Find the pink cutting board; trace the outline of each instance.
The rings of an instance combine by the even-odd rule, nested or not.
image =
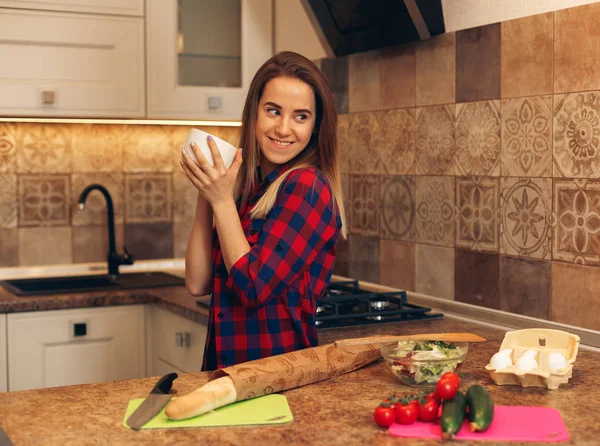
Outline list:
[[[495,406],[494,418],[489,428],[484,432],[470,432],[467,420],[455,438],[459,440],[506,441],[535,442],[560,442],[568,440],[570,437],[559,410],[547,407],[511,406]],[[393,424],[388,431],[391,435],[410,438],[431,438],[442,439],[440,423],[433,423],[417,422],[410,425]]]

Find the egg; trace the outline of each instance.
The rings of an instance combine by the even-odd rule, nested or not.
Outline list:
[[[538,364],[535,358],[535,356],[526,352],[518,359],[515,365],[520,371],[527,372],[537,368]]]
[[[562,354],[557,352],[554,352],[549,355],[548,359],[548,363],[549,367],[551,373],[556,373],[560,370],[566,369],[568,367],[568,363],[566,359]]]
[[[490,362],[491,367],[497,370],[502,370],[507,368],[513,365],[510,355],[513,351],[509,349],[505,349],[493,355]]]

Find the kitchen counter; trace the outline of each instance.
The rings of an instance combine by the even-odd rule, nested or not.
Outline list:
[[[294,416],[294,421],[283,425],[252,427],[166,429],[135,432],[121,426],[129,399],[144,397],[154,385],[157,377],[142,379],[7,393],[0,396],[0,424],[15,444],[55,445],[180,444],[324,444],[365,444],[392,445],[408,442],[391,436],[373,423],[372,412],[382,399],[393,392],[410,393],[410,388],[399,385],[384,362],[380,360],[357,371],[332,379],[284,392]],[[570,382],[556,390],[493,385],[484,367],[492,354],[498,350],[505,331],[451,318],[435,320],[380,324],[368,326],[320,329],[320,339],[323,344],[337,339],[378,334],[469,331],[486,337],[488,342],[471,345],[461,373],[464,388],[477,382],[487,386],[497,405],[526,405],[549,406],[560,410],[571,435],[570,442],[562,444],[585,445],[599,444],[600,432],[596,408],[600,392],[600,353],[580,350]],[[208,373],[182,374],[174,383],[173,395],[183,395],[207,382]],[[434,440],[411,440],[409,444],[437,444]],[[460,442],[465,445],[478,443]]]

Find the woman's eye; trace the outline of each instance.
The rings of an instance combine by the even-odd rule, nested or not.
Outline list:
[[[273,116],[278,116],[280,111],[274,108],[269,108],[268,110],[267,108],[267,113]]]
[[[308,119],[308,116],[304,114],[300,114],[296,116],[299,121],[304,121]]]

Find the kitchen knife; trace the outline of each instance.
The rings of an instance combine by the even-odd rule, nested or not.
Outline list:
[[[142,403],[129,417],[126,422],[133,430],[138,430],[145,424],[157,415],[165,406],[172,397],[168,393],[172,386],[174,380],[178,377],[177,373],[170,373],[160,378],[146,399]]]
[[[0,446],[13,446],[13,444],[12,442],[0,426]]]

